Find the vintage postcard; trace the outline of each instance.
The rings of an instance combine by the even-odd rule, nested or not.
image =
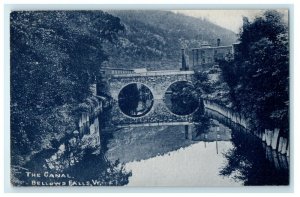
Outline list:
[[[10,152],[10,182],[13,187],[28,186],[42,187],[57,186],[175,186],[179,187],[242,186],[288,186],[290,181],[289,70],[290,65],[289,20],[289,9],[216,10],[204,10],[13,10],[10,14]]]

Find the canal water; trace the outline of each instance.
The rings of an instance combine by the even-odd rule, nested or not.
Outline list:
[[[272,150],[250,133],[238,127],[224,124],[226,118],[220,119],[221,116],[211,117],[211,113],[206,113],[206,127],[204,124],[194,123],[187,125],[157,126],[145,126],[117,128],[108,132],[110,137],[106,137],[106,148],[105,155],[108,160],[113,163],[117,161],[124,164],[124,168],[126,172],[132,172],[128,179],[127,186],[231,186],[254,185],[285,185],[289,184],[289,171],[288,169],[289,161],[287,157],[276,153],[272,153]]]
[[[112,112],[108,109],[99,116],[101,144],[93,148],[87,147],[80,141],[69,140],[69,144],[60,145],[59,150],[53,149],[46,149],[31,159],[25,168],[30,168],[29,172],[58,174],[66,176],[60,178],[44,176],[39,177],[35,176],[29,177],[25,171],[18,174],[18,179],[23,181],[22,185],[30,186],[35,185],[49,186],[53,185],[70,186],[232,186],[255,185],[289,185],[289,158],[274,151],[251,133],[234,124],[217,112],[207,109],[198,114],[198,111],[193,114],[193,121],[189,122],[164,123],[160,122],[154,126],[140,124],[118,125],[111,120]],[[44,157],[48,158],[45,163]],[[131,115],[136,116],[135,112]]]
[[[231,186],[254,185],[289,185],[289,158],[274,151],[249,132],[234,124],[225,117],[209,109],[204,109],[195,90],[191,84],[184,82],[168,89],[163,101],[171,112],[179,116],[189,115],[193,118],[188,122],[180,122],[164,124],[158,121],[157,126],[146,124],[124,124],[119,128],[116,122],[110,125],[110,119],[106,120],[109,126],[102,129],[102,137],[105,157],[109,162],[123,164],[123,173],[127,174],[124,185],[131,186]],[[153,97],[147,87],[137,84],[132,84],[124,88],[119,95],[119,106],[123,113],[134,118],[142,117],[148,113],[153,103]]]

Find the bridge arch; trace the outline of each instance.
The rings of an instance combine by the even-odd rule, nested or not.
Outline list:
[[[155,100],[153,94],[153,90],[151,90],[152,88],[143,83],[139,82],[131,82],[129,83],[128,83],[122,86],[122,88],[120,88],[118,92],[118,96],[116,101],[118,105],[117,106],[122,114],[128,118],[136,119],[139,118],[149,115],[153,109],[154,103],[155,105]],[[151,94],[151,95],[153,98],[152,104],[149,110],[150,111],[148,111],[144,114],[140,116],[131,116],[123,112],[123,111],[120,106],[119,99],[120,94],[124,88],[128,87],[128,86],[132,84],[140,84],[144,86],[150,90]]]
[[[165,96],[166,93],[169,88],[174,84],[180,82],[186,82],[190,84],[190,85],[194,87],[194,86],[191,80],[176,80],[171,82],[170,82],[168,86],[166,87],[164,91],[164,97]],[[164,98],[163,96],[163,100]]]
[[[189,116],[193,115],[196,111],[198,111],[200,104],[200,98],[198,98],[197,103],[197,107],[190,113],[181,115],[179,114],[174,113],[167,105],[166,100],[166,95],[169,88],[173,85],[177,83],[184,82],[185,82],[192,87],[196,89],[196,88],[192,82],[191,80],[181,80],[177,81],[174,81],[171,83],[170,84],[166,89],[164,95],[163,100],[169,111],[171,113],[174,115],[179,117],[184,116]]]
[[[130,81],[132,82],[128,82],[121,85],[123,86],[119,86],[121,87],[117,90],[117,95],[119,95],[122,89],[123,89],[127,86],[131,84],[141,84],[147,87],[151,92],[153,94],[154,91],[152,87],[148,85],[147,84],[147,83],[142,82]],[[115,97],[118,98],[118,97],[119,96]]]

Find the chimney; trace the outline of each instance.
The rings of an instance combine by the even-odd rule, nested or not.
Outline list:
[[[217,45],[219,48],[220,44],[221,41],[219,37],[217,40]]]
[[[181,49],[182,55],[182,66],[180,70],[184,71],[189,70],[189,69],[186,63],[185,54],[184,49]]]

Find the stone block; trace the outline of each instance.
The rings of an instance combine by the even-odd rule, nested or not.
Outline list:
[[[273,150],[276,150],[278,142],[279,133],[279,129],[277,127],[275,130],[274,128],[272,139],[271,146]]]

